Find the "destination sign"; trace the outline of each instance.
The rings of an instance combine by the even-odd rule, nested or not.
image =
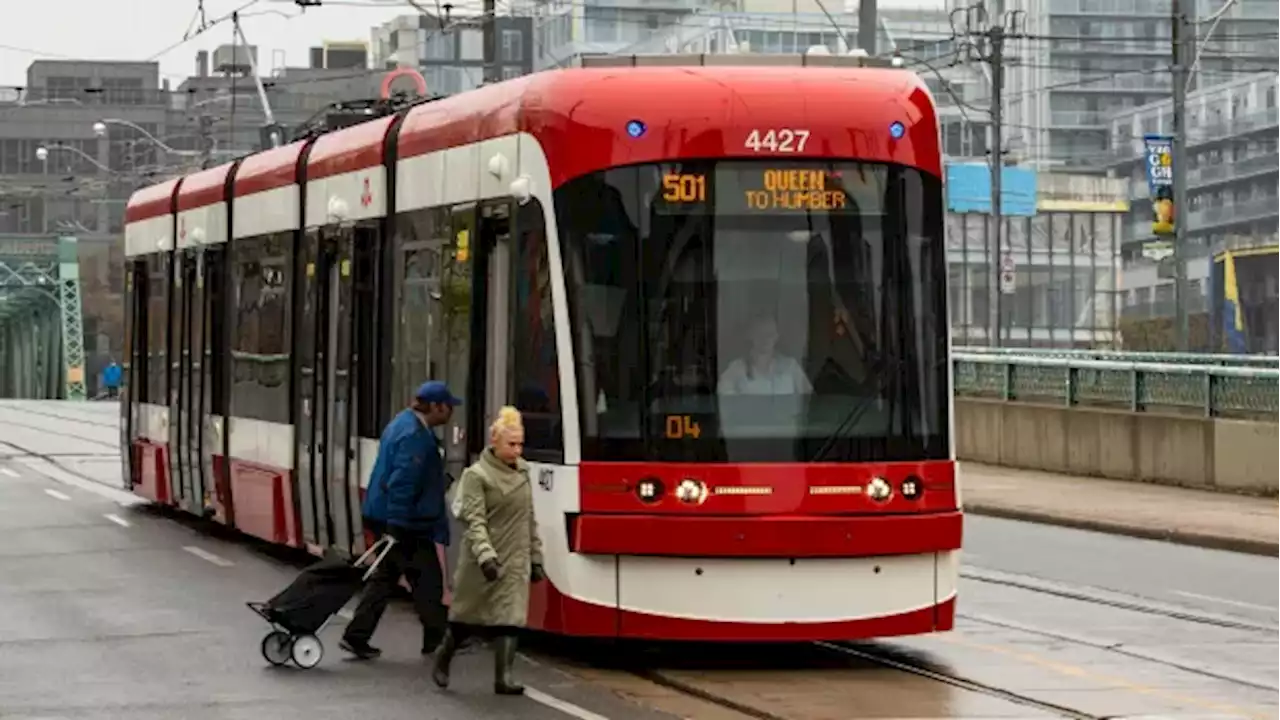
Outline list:
[[[748,215],[760,213],[839,212],[855,208],[859,204],[852,200],[840,174],[823,169],[739,167],[717,169],[711,178],[701,172],[673,172],[662,175],[658,206],[660,213],[695,213],[711,210],[717,215]]]

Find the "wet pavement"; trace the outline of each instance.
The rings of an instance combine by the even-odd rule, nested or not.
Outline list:
[[[272,558],[246,542],[214,536],[137,506],[129,495],[106,488],[120,484],[115,407],[107,403],[18,405],[0,402],[0,628],[0,718],[307,718],[368,717],[641,720],[684,717],[702,720],[904,718],[1275,718],[1277,714],[1277,566],[1276,559],[985,517],[968,516],[956,632],[872,643],[768,647],[595,647],[537,642],[519,670],[537,697],[513,699],[492,696],[490,656],[482,651],[460,656],[454,689],[444,694],[432,686],[416,649],[417,625],[405,607],[392,607],[377,638],[387,655],[376,663],[350,663],[336,647],[338,628],[325,631],[326,657],[314,671],[268,669],[257,648],[267,626],[242,604],[273,595],[297,574],[297,566]]]

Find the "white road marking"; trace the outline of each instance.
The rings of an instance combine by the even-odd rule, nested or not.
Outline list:
[[[55,464],[41,458],[22,458],[18,461],[35,472],[57,482],[98,495],[126,507],[143,504],[148,502],[140,497],[129,492],[76,476]]]
[[[59,491],[51,489],[45,489],[44,492],[48,495],[52,497],[63,501],[67,501],[71,500],[71,497]]]
[[[105,514],[104,517],[108,520],[122,527],[130,527],[131,525],[126,519],[114,514]]]
[[[5,468],[0,468],[0,472],[10,477],[17,478],[21,476],[18,473],[10,468],[4,467]]]
[[[1173,593],[1186,597],[1235,606],[1260,610],[1275,613],[1279,610],[1276,607],[1263,605],[1200,594],[1188,591],[1174,590]]]
[[[538,703],[557,710],[580,720],[609,720],[608,718],[576,705],[544,693],[526,685],[525,696]]]
[[[220,567],[229,567],[235,564],[233,562],[196,546],[184,546],[182,549],[210,563]]]
[[[353,620],[353,610],[345,608],[336,613],[337,617],[339,617],[348,621]]]

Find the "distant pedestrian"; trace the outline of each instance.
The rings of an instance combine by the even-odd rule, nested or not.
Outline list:
[[[530,583],[544,579],[541,548],[535,519],[528,467],[523,458],[524,430],[521,415],[514,407],[503,407],[491,427],[490,446],[483,451],[479,460],[467,469],[460,480],[454,508],[464,528],[457,566],[448,629],[437,655],[432,679],[441,687],[447,687],[450,679],[450,665],[460,645],[472,637],[494,637],[495,669],[494,692],[504,695],[520,695],[525,689],[513,680],[517,630],[526,624]]]
[[[364,526],[376,535],[389,534],[397,541],[372,577],[339,646],[362,660],[379,656],[382,652],[369,642],[402,575],[409,582],[416,609],[423,627],[422,654],[434,652],[446,630],[447,610],[444,601],[444,574],[437,543],[448,544],[444,464],[433,428],[447,423],[459,401],[443,382],[429,381],[419,387],[409,407],[401,412],[385,427],[362,509]]]
[[[107,397],[113,399],[118,398],[120,386],[122,381],[122,368],[113,358],[102,372],[102,382],[106,392]]]

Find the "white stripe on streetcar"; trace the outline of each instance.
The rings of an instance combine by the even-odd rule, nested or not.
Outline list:
[[[51,489],[45,489],[44,492],[48,495],[52,497],[64,501],[68,501],[72,498],[68,495],[59,491]]]
[[[21,476],[15,471],[9,468],[5,467],[6,468],[0,468],[0,472],[10,477],[17,478]]]
[[[196,546],[184,546],[182,549],[210,563],[220,567],[229,567],[233,565],[233,562]]]
[[[557,710],[580,720],[610,720],[603,716],[576,705],[544,693],[526,685],[525,696],[538,703]]]
[[[1186,591],[1174,590],[1173,593],[1186,597],[1235,606],[1265,611],[1273,613],[1278,612],[1276,607],[1223,598]]]
[[[113,514],[105,514],[104,517],[108,520],[122,527],[130,527],[131,524],[126,520],[117,515]]]

